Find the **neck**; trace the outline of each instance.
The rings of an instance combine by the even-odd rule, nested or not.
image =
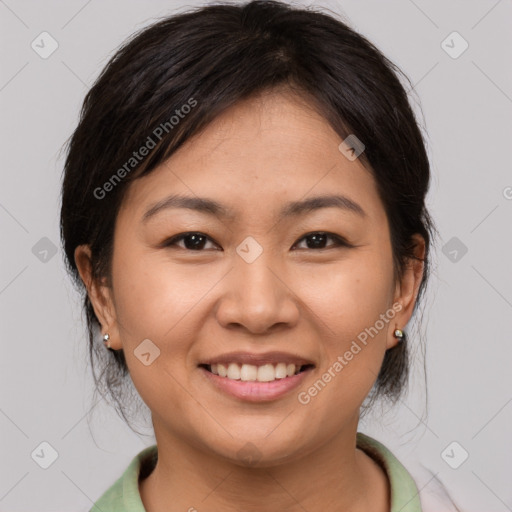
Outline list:
[[[152,473],[139,484],[141,497],[147,512],[221,510],[227,512],[236,512],[242,507],[245,512],[261,511],[276,512],[284,510],[292,512],[337,512],[341,510],[389,512],[389,484],[386,474],[370,457],[356,447],[356,431],[342,432],[311,452],[287,462],[274,465],[269,463],[262,467],[243,467],[217,455],[193,447],[178,439],[158,435],[155,428],[158,450],[158,462]]]

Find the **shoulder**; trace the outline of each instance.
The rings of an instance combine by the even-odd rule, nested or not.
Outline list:
[[[408,464],[411,473],[417,483],[420,490],[420,497],[423,512],[461,512],[461,508],[457,504],[453,496],[448,491],[443,481],[439,471],[433,471],[418,461]]]
[[[420,463],[408,464],[408,470],[385,445],[367,435],[357,432],[357,446],[380,463],[387,474],[390,483],[391,493],[391,512],[399,511],[404,512],[460,512],[458,508],[449,495],[439,477]]]
[[[391,505],[391,512],[423,512],[420,503],[418,489],[414,480],[407,470],[388,448],[375,439],[370,436],[357,432],[357,446],[376,461],[386,472],[390,485]]]
[[[151,471],[156,461],[157,455],[157,445],[152,445],[144,449],[134,457],[124,472],[101,496],[94,504],[89,512],[145,512],[140,496],[138,484],[141,473],[147,473]]]

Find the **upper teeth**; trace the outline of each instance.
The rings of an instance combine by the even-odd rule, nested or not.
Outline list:
[[[267,364],[260,366],[246,364],[240,365],[236,363],[231,363],[227,365],[221,364],[211,364],[211,372],[222,377],[226,377],[233,380],[251,381],[268,382],[287,377],[291,377],[300,371],[301,366],[293,364],[277,363],[279,364]]]

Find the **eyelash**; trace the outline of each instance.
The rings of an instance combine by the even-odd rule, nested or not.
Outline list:
[[[332,239],[335,243],[323,248],[313,249],[306,248],[306,250],[321,251],[333,248],[341,247],[345,247],[349,248],[353,246],[347,242],[341,237],[332,233],[321,231],[317,231],[308,233],[299,239],[294,245],[294,246],[306,239],[314,235],[324,235],[328,238]],[[207,235],[200,232],[187,232],[176,235],[165,241],[160,245],[163,247],[170,247],[175,246],[177,242],[193,235],[198,235],[205,238],[209,241],[216,243]],[[204,249],[193,250],[195,249],[187,249],[186,247],[182,247],[182,249],[193,252],[204,252]]]

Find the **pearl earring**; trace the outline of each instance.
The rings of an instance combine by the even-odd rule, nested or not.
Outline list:
[[[398,339],[398,342],[402,342],[404,338],[405,335],[403,331],[402,330],[397,328],[394,332],[394,336]]]
[[[111,349],[110,341],[110,337],[108,333],[105,333],[103,337],[103,341],[106,345],[107,350],[108,349]]]

